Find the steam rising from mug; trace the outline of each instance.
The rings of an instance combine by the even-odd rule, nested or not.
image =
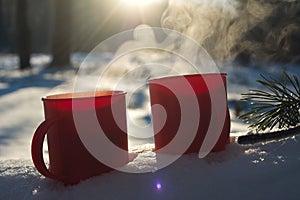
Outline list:
[[[169,0],[169,4],[162,17],[162,26],[168,28],[181,32],[190,36],[202,45],[212,56],[216,61],[237,61],[244,64],[267,62],[296,63],[300,63],[300,49],[299,45],[300,39],[300,19],[299,21],[300,3],[296,0],[245,0],[241,1],[237,0]]]

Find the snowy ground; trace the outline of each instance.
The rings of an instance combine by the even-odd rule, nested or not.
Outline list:
[[[298,141],[300,137],[294,137],[279,141],[248,146],[241,146],[237,144],[230,144],[224,152],[212,153],[203,159],[199,159],[196,155],[186,155],[171,165],[159,171],[155,171],[155,154],[150,151],[141,152],[134,161],[127,166],[131,168],[146,168],[153,169],[153,173],[141,174],[129,174],[116,171],[101,175],[82,182],[78,185],[66,187],[61,183],[45,178],[38,173],[33,166],[30,155],[30,146],[33,133],[36,128],[43,119],[43,109],[41,101],[41,97],[59,90],[63,90],[70,85],[76,73],[71,67],[58,71],[43,68],[50,61],[50,57],[46,55],[34,55],[32,61],[34,68],[29,72],[18,72],[17,67],[17,58],[13,55],[0,55],[0,111],[1,115],[0,126],[0,199],[80,199],[84,198],[99,199],[243,199],[298,199],[300,192],[298,188],[300,180],[300,145]],[[247,130],[246,125],[235,117],[235,102],[240,98],[240,94],[248,91],[249,87],[257,87],[255,80],[259,78],[260,73],[267,75],[277,76],[283,69],[279,67],[250,68],[227,66],[221,70],[228,73],[228,95],[232,121],[231,135],[245,134]],[[136,146],[142,141],[131,141],[132,148],[139,151],[148,145]],[[76,54],[72,57],[75,67],[82,59],[82,54]],[[286,67],[285,70],[292,73],[300,74],[300,70],[296,67]],[[161,189],[157,188],[157,183],[161,183]],[[136,117],[141,116],[137,112]]]

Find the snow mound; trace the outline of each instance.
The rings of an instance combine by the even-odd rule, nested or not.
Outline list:
[[[242,146],[234,143],[229,145],[226,150],[221,152],[211,153],[203,159],[199,159],[196,155],[185,155],[169,166],[165,168],[151,173],[137,174],[132,174],[116,171],[104,174],[100,176],[91,178],[73,186],[65,186],[60,182],[48,179],[40,175],[35,169],[30,160],[4,160],[0,161],[0,189],[1,187],[0,199],[97,199],[208,199],[297,199],[300,194],[298,187],[300,179],[300,150],[299,136],[295,136],[279,141],[248,146]],[[134,168],[155,168],[155,153],[151,151],[151,145],[133,147],[132,151],[138,153],[138,156],[130,163],[125,167]]]

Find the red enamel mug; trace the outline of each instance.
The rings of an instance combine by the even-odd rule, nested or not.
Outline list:
[[[38,171],[43,175],[50,178],[62,181],[66,184],[75,184],[82,180],[113,170],[111,167],[106,165],[94,157],[88,150],[79,136],[73,113],[75,110],[77,115],[88,116],[96,113],[96,117],[106,137],[115,145],[125,151],[121,151],[117,154],[111,155],[111,159],[114,159],[121,166],[128,163],[128,145],[127,134],[125,92],[119,91],[98,91],[94,92],[68,93],[48,96],[42,99],[44,106],[45,121],[43,121],[35,131],[32,141],[31,151],[34,164]],[[49,157],[49,168],[47,168],[43,158],[43,140],[47,134],[47,138]],[[84,117],[80,123],[84,123],[87,128],[82,134],[86,134],[90,133],[97,134],[93,128],[89,128],[91,122]],[[112,110],[112,106],[117,109],[117,121]],[[103,154],[111,154],[108,151]],[[72,105],[76,103],[76,108]]]
[[[216,139],[212,146],[211,151],[219,151],[224,150],[229,142],[230,124],[230,118],[227,104],[226,83],[226,74],[222,73],[212,73],[210,74],[194,74],[188,75],[167,77],[149,80],[149,85],[153,126],[154,134],[155,150],[162,153],[198,153],[208,134],[215,134]],[[164,111],[159,110],[154,107],[156,105],[163,107]],[[213,103],[225,105],[223,107],[217,104],[217,110],[213,107]],[[175,137],[178,133],[182,135],[179,139]],[[184,110],[180,110],[183,104],[185,104]],[[187,125],[181,127],[182,122]],[[214,114],[214,120],[212,120],[212,114]],[[169,148],[165,148],[172,142]],[[210,130],[215,128],[215,132]],[[186,113],[183,117],[183,111]],[[214,127],[220,127],[218,130]]]

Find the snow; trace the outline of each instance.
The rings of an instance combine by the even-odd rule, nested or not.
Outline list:
[[[58,182],[44,178],[34,168],[29,160],[8,160],[0,161],[0,186],[1,190],[0,199],[84,199],[196,199],[297,199],[300,194],[298,188],[300,177],[299,169],[300,165],[299,144],[297,137],[277,142],[252,146],[240,146],[236,144],[229,145],[226,151],[218,153],[212,153],[203,159],[198,159],[197,155],[187,155],[183,156],[177,161],[170,166],[161,170],[145,174],[131,174],[115,171],[96,177],[91,178],[76,185],[66,187],[62,184]],[[154,167],[151,164],[155,163],[155,157],[154,153],[148,151],[140,154],[136,161],[132,162],[130,167]],[[161,188],[157,190],[157,184],[161,184]]]
[[[33,133],[36,128],[43,119],[43,110],[41,97],[59,91],[65,91],[71,88],[74,77],[76,73],[76,69],[69,67],[59,71],[44,68],[51,59],[50,55],[40,54],[35,54],[31,61],[35,65],[31,71],[21,72],[17,71],[17,60],[15,55],[0,55],[0,111],[1,115],[0,126],[0,199],[146,199],[281,199],[298,199],[300,195],[299,187],[300,175],[298,171],[300,167],[300,135],[281,140],[244,146],[233,143],[229,145],[226,150],[221,152],[211,153],[203,159],[199,159],[196,155],[185,155],[168,167],[157,170],[155,153],[150,150],[154,147],[150,140],[130,140],[130,149],[139,155],[125,168],[146,170],[153,172],[140,174],[131,174],[118,171],[114,171],[83,181],[76,185],[70,186],[65,186],[61,183],[44,177],[37,172],[32,163],[30,153],[30,146]],[[255,80],[259,78],[260,73],[277,76],[282,69],[278,66],[261,68],[255,67],[250,68],[227,65],[221,71],[228,73],[228,97],[232,121],[231,135],[235,136],[247,133],[247,126],[235,117],[234,102],[241,98],[240,94],[248,91],[249,87],[258,87]],[[132,113],[132,117],[147,122],[147,114],[137,110]],[[72,56],[73,65],[77,67],[85,55],[77,53]],[[292,73],[300,74],[298,67],[291,66],[283,68]]]

